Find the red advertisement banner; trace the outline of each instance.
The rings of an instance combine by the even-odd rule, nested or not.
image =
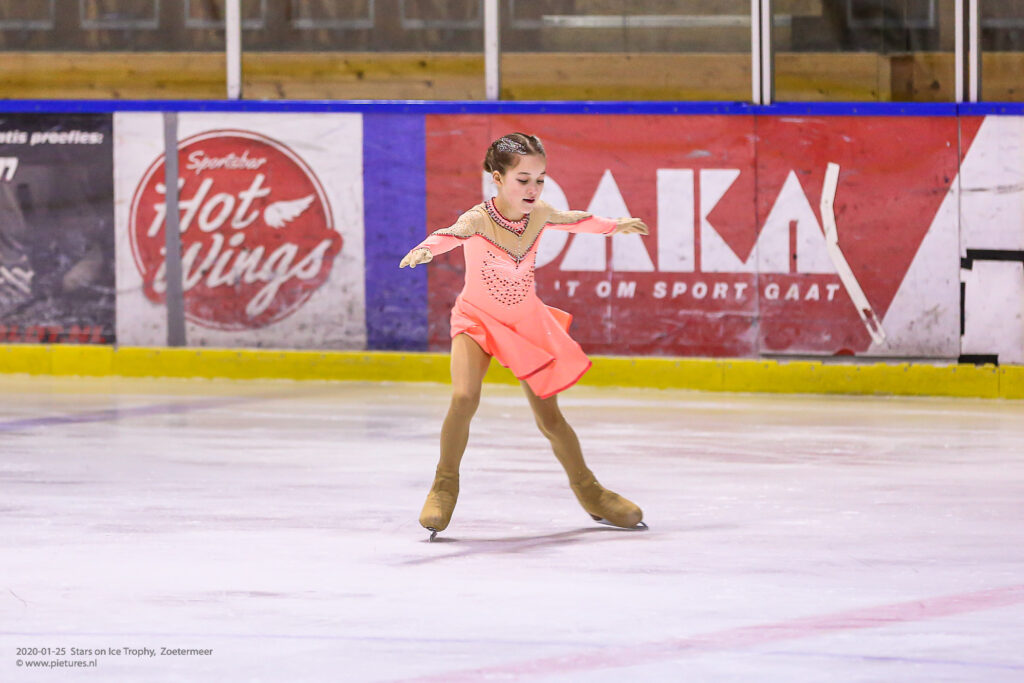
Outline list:
[[[574,314],[573,334],[589,353],[747,357],[777,354],[863,354],[893,345],[894,333],[886,337],[885,316],[927,233],[957,228],[955,219],[947,225],[937,217],[958,170],[958,121],[951,117],[828,117],[806,118],[736,116],[427,115],[427,232],[449,226],[459,214],[483,199],[486,189],[480,163],[490,141],[506,132],[523,131],[541,136],[548,153],[548,180],[543,198],[557,207],[577,209],[611,217],[627,214],[643,218],[651,228],[651,235],[603,237],[547,232],[542,239],[537,265],[537,287],[542,300]],[[448,311],[462,284],[462,256],[458,251],[439,257],[430,270],[430,346],[435,349],[448,348]],[[941,279],[956,291],[958,268],[955,251],[938,267]],[[823,191],[833,202],[823,213]],[[952,296],[938,305],[957,306]],[[902,354],[915,351],[903,343]]]

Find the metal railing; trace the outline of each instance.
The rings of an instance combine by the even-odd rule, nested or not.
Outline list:
[[[774,100],[774,71],[772,31],[774,25],[779,23],[773,13],[772,0],[751,0],[749,17],[728,14],[727,25],[739,26],[749,24],[751,31],[751,101],[756,104],[771,104]],[[955,33],[954,58],[956,73],[955,102],[978,101],[980,93],[980,29],[979,0],[955,0]],[[487,100],[498,100],[501,92],[500,43],[501,14],[498,0],[480,0],[481,10],[478,18],[462,20],[447,28],[464,28],[483,24],[485,64],[485,89]],[[628,17],[586,16],[587,27],[606,28],[606,24],[626,27],[628,19],[638,26],[663,28],[668,26],[691,25],[693,17],[675,16],[670,22],[667,18],[648,15]],[[228,49],[228,98],[241,98],[241,51]],[[242,27],[238,19],[240,0],[225,0],[228,8],[226,34],[239,36]],[[935,0],[928,0],[923,16],[907,18],[916,27],[933,27],[936,21]],[[541,17],[541,23],[554,26],[584,26],[577,20],[560,14]],[[402,23],[409,28],[423,28],[434,25],[426,21],[409,19],[405,15],[405,4],[402,0]],[[699,18],[702,23],[726,21],[721,14]],[[846,9],[851,21],[856,20],[852,2],[847,0]],[[510,19],[516,25],[514,0],[509,0]],[[369,3],[371,19],[373,15],[373,0]],[[873,20],[868,17],[859,19],[869,24]],[[240,45],[240,36],[233,40]]]
[[[141,31],[151,37],[165,31],[168,23],[192,31],[223,32],[227,64],[227,96],[232,99],[241,98],[242,30],[280,30],[282,22],[287,29],[304,33],[379,30],[382,16],[376,0],[335,7],[352,11],[351,15],[331,16],[331,12],[317,14],[316,5],[290,0],[286,12],[278,6],[271,22],[267,0],[241,0],[164,2],[140,0],[131,4],[105,3],[99,0],[79,0],[74,5],[65,0],[41,0],[0,14],[0,32],[26,35],[75,29],[112,32]],[[774,99],[775,72],[773,31],[790,29],[795,17],[773,11],[773,0],[750,0],[748,13],[730,13],[728,6],[704,14],[662,13],[570,14],[572,5],[556,2],[531,6],[536,12],[530,16],[528,0],[469,0],[458,16],[438,17],[417,13],[412,0],[396,0],[398,13],[391,23],[404,31],[474,31],[483,33],[486,99],[497,100],[501,93],[501,28],[519,31],[566,29],[586,32],[612,29],[656,31],[679,29],[750,29],[750,102],[769,105]],[[981,0],[954,0],[955,35],[953,49],[955,69],[954,101],[978,102],[981,94],[981,30],[1014,30],[1024,25],[1024,12],[1005,2],[997,6],[996,16],[981,16]],[[850,29],[876,30],[895,24],[899,30],[938,30],[939,0],[916,0],[894,13],[890,3],[867,0],[845,0],[835,8]]]

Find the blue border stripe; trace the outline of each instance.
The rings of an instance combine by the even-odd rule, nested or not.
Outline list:
[[[965,116],[1006,115],[1013,115],[1017,116],[1024,115],[1024,102],[1001,103],[993,102],[979,102],[975,103],[964,103],[958,106],[960,115]]]
[[[752,114],[756,108],[749,104],[737,102],[636,102],[580,101],[459,101],[363,100],[315,101],[275,100],[0,100],[0,111],[15,112],[60,113],[136,111],[154,112],[165,111],[190,112],[339,112],[409,114],[465,114],[560,113],[645,114]]]
[[[1024,115],[1024,103],[981,103],[839,102],[782,102],[766,106],[757,106],[741,102],[720,102],[498,101],[308,100],[1,100],[0,112],[73,113],[107,113],[123,111],[232,112],[348,112],[375,114],[673,114],[708,115],[899,116],[1012,115]]]
[[[916,103],[892,102],[781,102],[774,104],[754,108],[757,115],[850,116],[956,116],[958,112],[956,103],[932,103],[928,102]]]
[[[398,263],[409,250],[423,239],[426,219],[425,122],[423,115],[363,114],[363,188],[364,196],[366,316],[368,350],[425,350],[427,346],[427,269],[423,267],[399,270]]]

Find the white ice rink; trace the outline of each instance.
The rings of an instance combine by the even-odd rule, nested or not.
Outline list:
[[[487,384],[463,465],[460,500],[450,528],[431,544],[416,518],[433,476],[439,426],[447,405],[447,386],[428,385],[92,379],[0,376],[0,681],[1024,681],[1024,403],[1010,401],[749,395],[573,388],[560,401],[599,480],[642,505],[650,531],[632,532],[595,525],[577,505],[518,388]],[[89,668],[36,671],[30,663],[83,661]],[[210,654],[161,655],[161,648],[212,649]]]

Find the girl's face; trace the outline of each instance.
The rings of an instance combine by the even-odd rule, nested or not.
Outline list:
[[[493,178],[498,190],[498,197],[503,207],[507,211],[506,216],[511,219],[516,219],[523,214],[530,213],[535,202],[540,197],[545,179],[546,167],[546,158],[540,155],[533,154],[518,157],[518,163],[513,167],[507,170],[504,176],[494,171]]]

